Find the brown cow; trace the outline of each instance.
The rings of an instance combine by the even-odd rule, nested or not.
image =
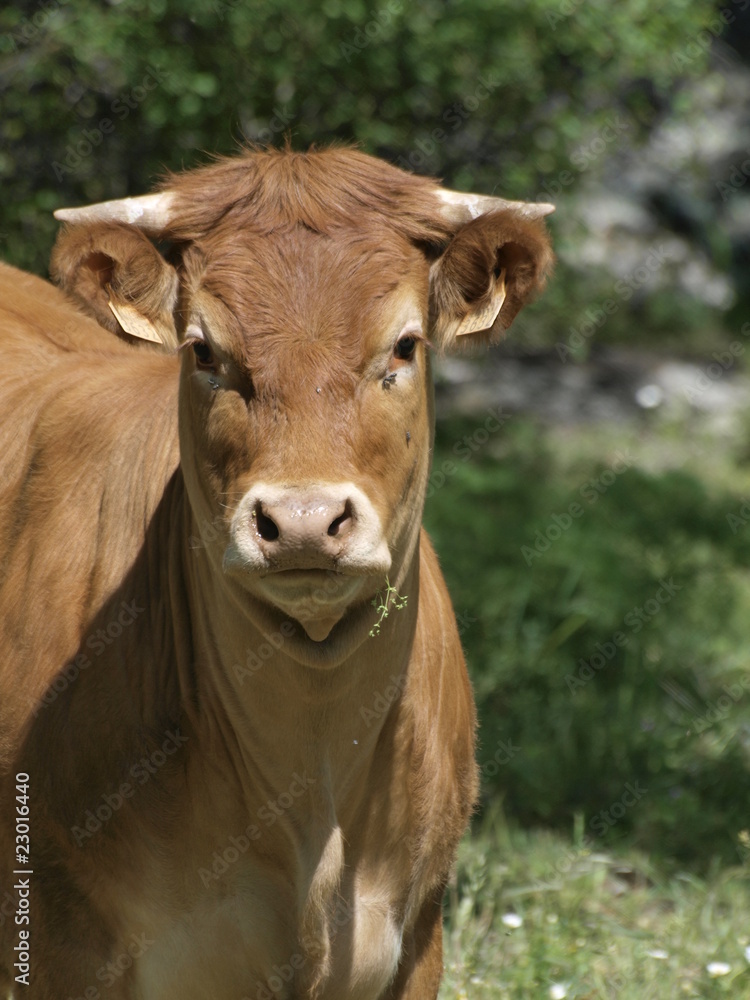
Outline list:
[[[64,291],[6,267],[0,268],[0,489],[0,795],[0,987],[32,999],[423,1000],[436,997],[442,969],[441,902],[445,881],[476,796],[473,701],[448,595],[433,550],[420,525],[433,438],[429,345],[445,350],[498,337],[541,283],[552,259],[540,207],[455,193],[352,150],[253,152],[171,178],[158,194],[58,213],[66,221],[51,266]]]

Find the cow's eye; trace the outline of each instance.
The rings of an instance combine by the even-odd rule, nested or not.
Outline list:
[[[195,340],[192,344],[192,348],[198,367],[202,369],[212,368],[215,363],[214,355],[210,347],[203,340]]]
[[[411,360],[414,354],[416,348],[417,342],[416,338],[409,336],[405,336],[399,339],[394,349],[394,355],[397,359],[405,361]]]

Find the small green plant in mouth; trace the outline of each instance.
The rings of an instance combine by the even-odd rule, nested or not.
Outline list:
[[[379,618],[368,634],[372,637],[377,636],[380,632],[383,621],[387,618],[392,609],[401,610],[407,606],[408,597],[399,595],[396,589],[390,583],[388,577],[385,578],[386,588],[385,593],[379,591],[371,603],[376,609],[379,614]]]

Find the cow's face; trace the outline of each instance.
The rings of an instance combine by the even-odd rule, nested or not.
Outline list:
[[[213,547],[215,561],[251,594],[301,622],[312,639],[324,638],[352,602],[371,598],[392,571],[396,577],[416,542],[430,454],[428,311],[429,264],[424,254],[394,233],[351,234],[332,239],[300,228],[283,234],[214,248],[211,254],[197,248],[186,259],[186,335],[182,352],[181,439],[184,472],[198,524],[221,525],[221,542]]]
[[[161,339],[181,344],[180,424],[181,462],[197,532],[216,572],[248,597],[300,622],[311,640],[322,642],[352,606],[371,600],[387,579],[397,587],[407,574],[417,544],[432,447],[432,414],[429,354],[433,347],[489,338],[510,321],[541,279],[551,257],[542,227],[511,208],[464,223],[451,222],[441,243],[435,241],[435,225],[422,242],[373,210],[325,233],[304,224],[241,228],[230,214],[181,246],[179,267],[174,271],[140,232],[107,222],[71,230],[56,249],[55,262],[65,284],[84,292],[103,320],[137,334],[141,319]],[[334,198],[337,178],[329,178]],[[435,218],[442,211],[435,196]]]

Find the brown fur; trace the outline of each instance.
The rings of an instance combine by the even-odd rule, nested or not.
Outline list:
[[[181,242],[201,243],[207,236],[214,243],[240,233],[265,236],[302,226],[320,235],[339,236],[341,230],[363,232],[373,220],[411,241],[443,246],[451,235],[451,228],[437,211],[434,193],[439,185],[432,179],[413,175],[352,149],[331,149],[299,153],[288,150],[246,151],[242,156],[220,159],[210,166],[166,178],[161,187],[175,192],[180,206],[165,235]]]
[[[350,151],[255,153],[168,180],[179,209],[166,237],[176,242],[172,265],[140,234],[120,225],[67,226],[54,253],[54,270],[70,298],[43,282],[0,266],[0,457],[0,910],[13,895],[15,773],[31,776],[31,985],[17,992],[34,1000],[98,995],[113,1000],[262,996],[302,1000],[435,1000],[442,970],[440,898],[476,794],[473,701],[445,584],[420,520],[429,469],[433,422],[427,351],[419,342],[413,362],[393,356],[395,337],[415,316],[439,324],[483,295],[500,257],[508,271],[511,309],[537,286],[550,256],[540,228],[504,214],[452,234],[434,206],[434,184]],[[355,498],[354,539],[369,553],[357,530],[380,524],[391,558],[389,581],[409,603],[384,619],[379,637],[369,638],[383,575],[360,570],[357,596],[321,626],[290,616],[268,597],[266,577],[226,569],[244,499],[261,483],[303,492],[342,482]],[[198,370],[192,348],[142,350],[110,318],[105,286],[180,337],[189,323],[200,322],[214,353],[209,375]],[[0,987],[12,981],[16,924],[0,920]],[[103,969],[126,953],[139,934],[150,944],[104,990]],[[317,603],[328,609],[349,576],[320,572]],[[290,970],[276,990],[274,968]]]

